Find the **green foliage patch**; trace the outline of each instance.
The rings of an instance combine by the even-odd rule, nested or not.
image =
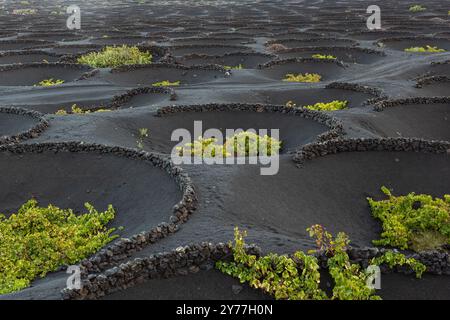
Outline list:
[[[86,213],[77,216],[71,209],[61,209],[55,206],[40,207],[36,200],[29,200],[14,214],[7,218],[0,214],[0,294],[10,293],[25,288],[38,276],[43,277],[48,273],[56,270],[63,265],[71,265],[94,253],[99,249],[117,237],[112,234],[116,229],[109,229],[105,226],[115,218],[115,211],[110,204],[105,212],[99,212],[89,203],[85,203]]]
[[[367,198],[373,216],[381,221],[383,230],[381,234],[381,239],[372,242],[377,245],[397,247],[401,249],[412,249],[416,251],[420,251],[438,248],[445,244],[450,244],[450,195],[444,195],[443,199],[433,197],[429,195],[410,193],[404,196],[394,196],[384,185],[381,189],[384,194],[388,196],[387,200],[376,201],[371,198]]]
[[[274,254],[272,253],[258,258],[254,255],[249,255],[245,250],[245,244],[244,237],[247,235],[245,231],[241,233],[238,228],[235,228],[235,243],[233,249],[233,262],[228,262],[218,261],[215,266],[222,272],[239,279],[241,283],[247,283],[254,288],[260,289],[278,299],[304,300],[311,299],[321,300],[326,298],[326,294],[319,288],[320,278],[319,267],[317,258],[311,255],[307,255],[300,251],[295,253],[293,258],[283,255]],[[303,265],[302,271],[297,268],[298,262]]]
[[[335,101],[327,102],[328,103],[320,102],[316,103],[313,105],[308,105],[302,107],[310,110],[325,111],[334,111],[346,109],[348,106],[348,101],[344,101],[336,100]],[[290,100],[284,105],[289,108],[293,108],[298,107],[296,103]]]
[[[373,265],[377,265],[386,264],[391,268],[398,266],[409,265],[419,279],[426,270],[426,266],[413,258],[406,258],[406,256],[397,252],[389,251],[381,256],[373,258],[370,263]]]
[[[288,82],[293,82],[312,83],[316,83],[321,81],[322,77],[321,75],[314,73],[306,73],[304,74],[286,74],[284,79],[283,80],[283,81]]]
[[[241,232],[236,227],[234,233],[235,239],[234,244],[229,244],[233,251],[233,258],[232,262],[220,261],[216,262],[216,268],[226,274],[238,278],[241,283],[248,283],[252,288],[260,289],[278,299],[301,300],[308,300],[312,299],[319,300],[327,299],[348,300],[377,300],[381,298],[375,294],[375,289],[367,285],[372,274],[358,264],[352,263],[346,251],[349,244],[348,236],[344,233],[339,233],[335,238],[320,225],[315,225],[308,229],[310,236],[315,238],[318,250],[325,253],[329,258],[327,264],[328,270],[334,281],[333,294],[330,298],[320,287],[321,274],[317,258],[313,255],[316,251],[312,251],[307,254],[301,251],[296,252],[290,256],[271,253],[265,256],[258,257],[247,253],[245,249],[245,240],[246,232]],[[390,267],[407,264],[416,272],[416,276],[420,277],[427,267],[412,258],[406,258],[403,254],[388,252],[381,256],[371,260],[372,265],[386,264]]]
[[[113,68],[126,65],[141,64],[152,64],[152,54],[147,51],[141,51],[138,47],[134,46],[131,47],[124,45],[121,46],[108,46],[104,48],[101,52],[92,52],[84,55],[78,58],[77,62],[81,64],[85,64],[97,68]]]
[[[427,10],[426,8],[421,5],[414,5],[409,8],[409,11],[414,13],[418,12],[422,12]]]
[[[404,49],[405,52],[422,53],[439,53],[447,51],[444,49],[439,49],[439,48],[428,45],[424,46],[426,47],[412,47]]]
[[[38,84],[34,85],[35,86],[39,86],[46,87],[60,85],[64,83],[65,82],[64,80],[49,78],[51,79],[46,79],[39,82]]]
[[[319,59],[333,60],[337,59],[336,57],[332,55],[320,54],[314,54],[313,53],[312,58]]]
[[[255,133],[247,131],[241,131],[226,139],[224,145],[220,144],[216,138],[206,138],[200,137],[192,143],[188,143],[181,147],[177,147],[177,150],[180,156],[187,156],[212,157],[212,158],[220,156],[226,157],[235,156],[256,156],[260,155],[269,156],[276,154],[280,151],[282,142],[267,135],[261,136]]]
[[[158,82],[152,84],[153,87],[163,87],[174,86],[178,86],[180,85],[180,81],[178,81],[170,82],[169,80],[166,80]]]
[[[37,14],[37,9],[25,8],[23,9],[14,9],[12,13],[14,14],[12,15],[33,15]]]
[[[60,109],[54,114],[59,115],[77,114],[81,115],[82,114],[89,114],[92,112],[96,113],[99,112],[108,112],[112,110],[106,109],[96,109],[95,111],[87,110],[83,109],[76,104],[73,104],[71,107],[70,111],[67,111],[63,108]]]
[[[320,102],[313,105],[309,105],[303,107],[311,110],[324,111],[333,111],[346,109],[348,105],[348,101],[342,101],[337,100],[330,102],[326,103]]]

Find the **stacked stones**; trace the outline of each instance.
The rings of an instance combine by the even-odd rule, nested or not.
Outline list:
[[[325,125],[330,128],[330,130],[318,136],[318,141],[324,141],[337,138],[344,134],[343,126],[341,121],[323,112],[297,107],[290,107],[274,105],[254,104],[233,103],[231,104],[215,104],[193,105],[187,105],[169,106],[161,108],[157,110],[157,116],[164,116],[170,114],[184,112],[202,112],[219,111],[223,112],[230,111],[244,111],[276,113],[281,113],[296,116],[300,116],[307,119],[311,119],[317,122]]]
[[[160,94],[170,95],[170,100],[176,100],[176,93],[172,88],[168,87],[141,87],[127,91],[125,94],[113,97],[111,104],[109,104],[108,109],[116,109],[120,107],[124,104],[131,100],[131,98],[137,95],[143,94],[147,94],[151,93]]]
[[[352,152],[356,151],[360,152],[365,151],[396,151],[419,152],[442,154],[445,153],[450,153],[450,142],[444,141],[433,141],[411,138],[367,138],[360,138],[356,139],[339,139],[331,140],[321,143],[313,143],[306,145],[294,154],[293,161],[300,165],[308,160],[327,155],[342,152]]]
[[[288,58],[290,59],[274,60],[258,66],[260,70],[261,69],[265,69],[270,68],[274,66],[287,64],[290,63],[317,63],[330,64],[334,64],[341,67],[345,67],[345,65],[340,61],[333,59],[325,59],[305,58]]]
[[[109,294],[140,284],[150,279],[167,278],[179,276],[183,276],[212,268],[217,261],[232,261],[232,248],[223,243],[213,244],[204,242],[199,244],[181,247],[169,252],[160,253],[144,258],[138,258],[111,268],[100,274],[90,274],[83,279],[81,289],[64,289],[61,293],[63,299],[97,299]],[[432,251],[428,252],[407,255],[425,264],[427,268],[426,273],[450,275],[450,254],[443,252]],[[365,268],[369,265],[371,259],[382,255],[389,250],[382,248],[354,248],[350,247],[347,251],[351,261],[360,265]],[[392,269],[384,264],[379,267],[383,273],[394,272],[412,274],[413,270],[408,266],[399,266]],[[326,270],[328,258],[324,251],[315,254],[321,267]],[[255,246],[247,246],[247,253],[258,256],[262,255],[260,249]]]
[[[144,258],[138,258],[110,269],[101,274],[87,276],[82,282],[82,286],[80,290],[63,289],[62,294],[62,299],[96,299],[108,294],[142,283],[149,279],[166,278],[185,275],[198,272],[202,269],[208,269],[212,267],[215,261],[222,260],[231,260],[232,256],[232,250],[228,245],[221,243],[215,245],[211,243],[203,243],[184,247],[180,247],[170,252],[161,253]],[[260,250],[256,247],[248,245],[247,250],[248,254],[260,255]]]
[[[402,105],[421,104],[436,104],[440,103],[444,104],[446,103],[450,103],[450,97],[415,97],[413,98],[407,98],[391,100],[382,101],[374,105],[374,110],[377,111],[381,111],[385,109],[385,108],[398,106]]]
[[[227,71],[224,67],[217,65],[206,65],[184,66],[184,65],[161,62],[162,63],[143,64],[139,65],[133,64],[135,65],[127,65],[118,67],[111,70],[112,73],[131,71],[141,69],[167,68],[176,69],[187,71],[203,70],[208,71],[219,71],[224,73]]]
[[[197,198],[195,190],[191,180],[183,171],[181,168],[174,166],[170,159],[156,154],[119,147],[114,147],[95,144],[85,144],[82,142],[64,142],[60,143],[49,143],[0,146],[0,152],[7,151],[17,154],[27,153],[31,152],[40,153],[45,151],[58,152],[96,152],[102,154],[108,153],[127,158],[145,161],[166,171],[178,184],[183,193],[182,200],[173,207],[173,212],[169,223],[165,222],[150,230],[142,232],[129,238],[123,238],[116,241],[89,258],[79,262],[86,272],[98,272],[138,251],[144,247],[161,239],[178,230],[179,225],[187,221],[189,217],[197,208]]]

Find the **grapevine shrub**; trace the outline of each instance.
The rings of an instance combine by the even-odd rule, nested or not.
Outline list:
[[[62,108],[58,110],[55,114],[58,115],[79,114],[77,115],[85,114],[89,114],[93,111],[83,109],[76,104],[73,104],[70,111],[66,111],[66,110]],[[97,113],[102,112],[108,112],[112,110],[107,109],[97,109],[93,112]]]
[[[152,54],[148,51],[142,51],[136,46],[129,47],[124,45],[118,47],[114,46],[108,46],[104,48],[102,52],[92,52],[84,55],[78,58],[77,62],[81,64],[85,64],[97,68],[113,68],[125,65],[142,64],[150,64],[152,61]]]
[[[72,265],[93,253],[117,237],[111,234],[116,230],[106,228],[107,224],[115,218],[115,212],[111,204],[105,212],[99,212],[89,203],[85,203],[86,213],[76,216],[71,209],[61,209],[55,206],[40,207],[36,200],[29,200],[14,214],[7,218],[0,214],[0,294],[10,293],[25,288],[37,277],[43,277],[48,273],[56,270],[63,265]]]
[[[367,285],[372,274],[365,270],[358,264],[352,263],[347,253],[349,242],[348,236],[344,233],[339,233],[335,238],[320,225],[315,225],[308,229],[310,236],[315,238],[318,249],[307,253],[299,251],[290,256],[271,253],[265,256],[259,257],[247,253],[244,239],[247,232],[241,232],[236,227],[234,234],[235,242],[229,244],[233,252],[233,262],[219,261],[216,264],[217,269],[226,274],[238,278],[243,283],[247,283],[252,287],[261,290],[277,299],[302,300],[318,300],[327,299],[350,300],[377,300],[381,298],[375,294],[375,289]],[[372,259],[371,264],[376,265],[386,264],[390,268],[400,265],[408,265],[416,272],[416,276],[420,277],[426,268],[423,264],[412,258],[407,258],[402,254],[388,251],[381,256]],[[327,265],[329,273],[333,279],[334,285],[331,298],[320,287],[321,276],[316,252],[325,253],[328,259]]]
[[[321,81],[322,77],[321,75],[314,73],[306,73],[304,74],[286,74],[284,79],[283,80],[283,81],[288,82],[293,82],[312,83],[316,83]]]
[[[320,54],[314,54],[313,53],[312,58],[319,59],[334,60],[338,59],[336,57],[332,55]]]
[[[220,144],[216,138],[204,138],[200,137],[192,143],[188,143],[181,147],[177,147],[178,154],[181,156],[189,156],[210,157],[212,158],[220,156],[226,157],[235,156],[256,156],[260,155],[269,156],[278,154],[281,148],[282,142],[267,135],[261,136],[249,131],[242,131],[232,136],[227,138],[224,144]]]
[[[414,5],[409,8],[409,11],[414,13],[418,12],[422,12],[427,10],[426,8],[421,5]]]
[[[49,78],[51,79],[46,79],[41,81],[37,84],[34,86],[39,86],[46,87],[59,85],[64,83],[65,82],[64,80]]]
[[[178,86],[180,85],[180,81],[171,82],[167,80],[165,80],[163,81],[157,82],[152,84],[153,87],[161,87],[174,86]]]
[[[346,109],[348,105],[348,101],[342,101],[337,100],[330,102],[326,103],[320,102],[313,105],[309,105],[303,107],[311,110],[324,111],[333,111]]]
[[[348,101],[333,100],[335,101],[327,102],[320,102],[316,103],[313,105],[307,105],[301,107],[311,110],[322,111],[334,111],[346,109],[348,106]],[[297,104],[293,101],[289,100],[285,105],[286,107],[291,108],[297,107]]]
[[[371,265],[376,265],[387,264],[388,267],[392,268],[398,265],[398,266],[409,265],[416,274],[416,278],[421,278],[422,274],[426,271],[426,266],[419,262],[413,258],[406,258],[403,254],[396,252],[391,251],[387,251],[386,253],[381,256],[373,258],[371,261]]]
[[[304,254],[303,252],[296,252],[292,258],[285,255],[270,254],[259,258],[254,255],[246,254],[244,237],[246,236],[246,232],[240,232],[238,228],[235,228],[235,243],[233,249],[233,255],[234,261],[230,262],[225,262],[221,261],[217,262],[217,268],[224,273],[237,278],[243,283],[247,282],[251,287],[260,289],[278,299],[304,300],[315,299],[320,300],[326,298],[326,294],[319,288],[320,278],[319,267],[318,262],[316,257]],[[302,264],[302,270],[299,270],[297,264]]]
[[[444,49],[442,49],[428,45],[424,46],[426,47],[412,47],[404,49],[405,52],[422,53],[439,53],[447,51]]]
[[[412,249],[418,251],[437,248],[445,244],[450,244],[450,195],[444,195],[443,199],[438,198],[434,198],[430,195],[410,193],[405,196],[393,196],[389,189],[383,186],[381,189],[388,199],[379,201],[368,198],[369,205],[373,216],[381,221],[383,230],[381,234],[381,239],[373,241],[376,245],[397,247],[401,249]]]
[[[14,15],[33,15],[37,14],[37,10],[35,9],[14,9],[12,13]]]

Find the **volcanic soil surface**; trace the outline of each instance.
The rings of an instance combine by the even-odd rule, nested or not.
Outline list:
[[[184,191],[176,175],[138,156],[145,152],[166,163],[177,141],[170,140],[173,130],[186,128],[193,137],[195,121],[202,121],[203,129],[279,129],[283,143],[277,175],[260,175],[260,165],[179,165],[195,190],[195,209],[187,219],[177,222],[176,230],[136,250],[124,252],[102,269],[88,271],[98,276],[123,263],[203,242],[219,243],[232,240],[234,226],[248,231],[247,242],[256,244],[264,252],[290,253],[315,247],[306,230],[310,225],[321,224],[334,233],[347,232],[354,247],[373,247],[372,240],[379,238],[382,225],[371,216],[366,197],[382,199],[381,186],[386,186],[399,195],[414,192],[440,197],[450,193],[450,151],[438,153],[404,150],[352,151],[317,157],[299,165],[292,156],[304,146],[329,140],[409,138],[439,141],[443,146],[450,141],[450,31],[447,0],[426,0],[427,12],[415,14],[409,11],[411,1],[382,1],[382,30],[368,31],[366,24],[367,1],[343,0],[337,5],[327,2],[261,0],[197,2],[193,0],[156,2],[124,0],[82,2],[82,30],[67,30],[65,13],[58,13],[68,4],[61,0],[47,2],[31,0],[27,4],[10,2],[0,14],[0,125],[0,212],[8,215],[29,199],[35,198],[44,205],[50,203],[80,211],[84,202],[90,202],[100,210],[111,204],[116,208],[117,216],[111,227],[124,226],[119,235],[126,238],[152,230],[162,223],[171,223]],[[193,273],[174,276],[161,274],[103,297],[109,299],[265,299],[272,298],[217,271],[210,261]],[[383,288],[378,292],[384,299],[450,299],[450,275],[425,274],[422,280],[400,273],[389,273],[382,276]],[[98,69],[75,63],[81,54],[98,51],[108,45],[138,45],[151,51],[154,57],[153,64]],[[6,299],[61,299],[67,276],[63,270],[36,280],[29,288],[0,297]],[[335,100],[347,100],[347,109],[327,112],[305,111],[302,107]],[[323,77],[316,84],[283,81],[288,73],[317,73]],[[410,53],[404,49],[428,45],[446,50],[436,53]],[[36,85],[44,79],[63,79],[63,84],[47,87]],[[157,87],[153,85],[160,81],[181,82],[172,87]],[[33,14],[16,14],[15,9],[37,9]],[[336,59],[313,59],[316,54],[333,55]],[[70,114],[74,105],[89,113]],[[43,121],[49,124],[32,130]]]

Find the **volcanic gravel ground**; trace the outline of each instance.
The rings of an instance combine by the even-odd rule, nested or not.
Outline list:
[[[12,136],[19,133],[29,130],[37,124],[38,120],[25,115],[14,114],[10,113],[0,112],[0,136]]]
[[[261,292],[256,291],[247,285],[242,285],[238,280],[231,277],[225,276],[215,269],[185,276],[166,279],[155,279],[123,291],[117,292],[105,297],[106,300],[163,300],[172,299],[195,300],[218,300],[222,299],[227,300],[265,300],[269,298]]]
[[[450,50],[447,1],[441,0],[426,1],[427,12],[415,14],[409,12],[410,1],[382,1],[382,30],[368,32],[366,24],[368,1],[344,0],[335,5],[328,2],[261,0],[226,2],[168,1],[137,4],[131,0],[82,2],[82,30],[67,32],[65,15],[49,14],[68,5],[59,0],[51,2],[31,1],[29,7],[38,9],[35,15],[14,15],[12,10],[24,7],[23,3],[8,3],[0,15],[0,104],[43,112],[50,126],[23,144],[77,141],[137,149],[140,138],[144,150],[167,157],[175,143],[169,136],[174,129],[185,128],[192,131],[194,120],[203,120],[203,128],[279,129],[284,145],[277,175],[261,176],[259,165],[183,165],[183,170],[193,179],[199,207],[177,232],[126,257],[121,262],[205,241],[226,242],[232,239],[235,225],[250,232],[246,242],[258,244],[264,252],[292,253],[297,250],[314,248],[314,242],[307,235],[306,228],[318,222],[334,233],[341,231],[348,233],[354,247],[370,246],[379,237],[380,223],[371,217],[366,197],[382,198],[380,186],[392,188],[394,194],[425,193],[441,197],[450,191],[450,155],[404,152],[348,152],[316,158],[296,167],[290,152],[312,142],[331,128],[315,120],[283,113],[239,111],[180,112],[156,117],[159,108],[175,105],[184,106],[217,103],[258,103],[284,106],[289,100],[299,106],[336,100],[348,100],[349,109],[328,113],[342,123],[346,138],[406,137],[450,141],[449,103],[406,103],[375,111],[373,105],[379,98],[450,97],[448,80],[416,86],[425,76],[449,76],[449,52],[429,54],[403,52],[406,47],[431,45]],[[18,154],[0,151],[0,212],[9,214],[33,196],[42,202],[80,210],[87,200],[101,210],[111,203],[118,211],[113,226],[124,226],[123,235],[128,237],[167,222],[182,194],[174,180],[162,170],[142,161],[109,154],[69,151]],[[112,299],[259,299],[268,297],[245,286],[237,288],[238,281],[213,270],[202,270],[196,274],[167,279],[155,279],[106,297]],[[385,299],[450,299],[450,277],[426,274],[422,280],[400,274],[384,274],[380,294]],[[78,55],[102,49],[107,44],[136,44],[148,46],[154,55],[155,65],[96,70],[66,62],[75,62]],[[60,290],[66,286],[66,273],[61,271],[36,280],[29,288],[0,298],[29,299],[61,299]],[[0,136],[14,136],[33,127],[37,120],[21,115],[0,113]],[[166,92],[141,92],[122,100],[124,95],[139,87],[152,87],[153,83],[166,80],[182,82]],[[322,82],[309,84],[283,82],[286,73],[321,73]],[[78,115],[54,115],[60,109],[68,110],[75,104],[83,109],[111,109],[110,111]],[[65,84],[51,87],[36,87],[37,82],[49,78],[65,80]],[[339,61],[318,61],[310,58],[314,53],[335,54]],[[140,128],[148,128],[148,137],[139,137]],[[226,71],[224,67],[238,67],[243,67]],[[332,81],[340,84],[327,88]]]
[[[170,299],[193,300],[215,300],[219,299],[234,300],[264,300],[269,298],[259,292],[239,283],[239,281],[231,277],[225,276],[216,270],[208,270],[186,276],[167,279],[159,279],[151,280],[139,285],[111,294],[102,299],[109,300],[159,300]],[[381,289],[376,293],[386,300],[406,300],[429,299],[439,300],[444,299],[450,295],[450,277],[446,276],[439,276],[425,275],[422,279],[418,279],[408,276],[397,274],[386,274],[382,276]]]
[[[45,206],[51,203],[63,208],[72,208],[77,212],[83,212],[85,202],[89,202],[100,210],[105,210],[108,204],[114,203],[117,214],[111,226],[115,227],[124,226],[123,236],[128,237],[145,230],[150,229],[163,221],[167,221],[171,213],[171,209],[182,197],[176,185],[162,170],[145,163],[108,154],[57,152],[11,154],[7,152],[0,152],[0,163],[3,168],[8,167],[8,172],[3,173],[1,179],[1,212],[7,215],[16,211],[24,201],[33,198],[37,199],[41,205]],[[130,175],[137,177],[132,182],[128,179]]]

